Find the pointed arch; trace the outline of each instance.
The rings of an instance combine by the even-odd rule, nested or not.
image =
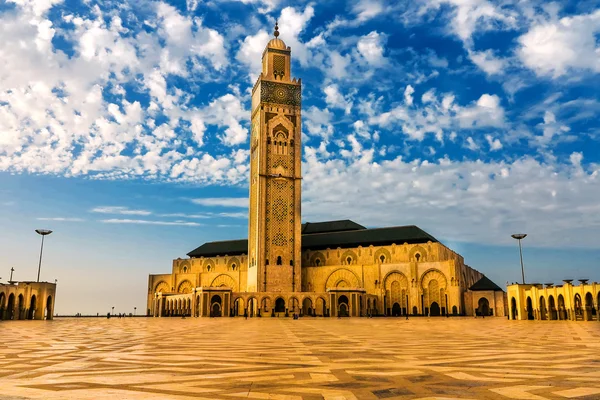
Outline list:
[[[210,285],[212,287],[231,287],[233,291],[238,291],[237,287],[237,283],[236,280],[227,274],[221,274],[216,277],[213,280]]]
[[[444,274],[440,271],[436,269],[429,269],[422,274],[421,281],[421,285],[423,289],[427,289],[431,280],[437,280],[440,289],[447,289],[447,279]]]
[[[351,271],[345,268],[340,268],[331,273],[327,279],[325,286],[325,290],[328,288],[336,288],[340,282],[344,281],[347,282],[350,287],[360,287],[360,282],[357,276]]]
[[[154,289],[154,293],[163,292],[161,293],[166,293],[170,292],[170,288],[168,284],[164,281],[160,281],[159,283],[155,285]]]
[[[374,263],[377,264],[382,263],[380,264],[386,263],[390,263],[392,258],[390,251],[385,248],[380,248],[375,252],[374,257]]]
[[[425,248],[419,245],[417,245],[412,248],[409,253],[409,261],[413,262],[415,261],[419,262],[420,261],[427,261],[427,252]]]
[[[192,283],[188,280],[184,280],[178,285],[177,292],[180,293],[191,293],[193,288],[193,287]]]

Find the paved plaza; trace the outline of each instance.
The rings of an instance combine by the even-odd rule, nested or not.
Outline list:
[[[471,318],[351,319],[304,318],[299,320],[266,318],[171,319],[167,318],[65,319],[50,321],[0,321],[0,399],[239,399],[600,399],[600,322],[530,321],[509,321],[498,318],[475,319]]]

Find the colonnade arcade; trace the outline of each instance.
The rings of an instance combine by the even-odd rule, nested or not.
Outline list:
[[[24,290],[14,285],[0,285],[0,320],[32,320],[53,319],[53,313],[54,299],[52,294],[48,294],[41,291]],[[46,285],[46,282],[38,285],[39,286]]]
[[[600,305],[600,284],[573,286],[568,284],[563,286],[558,290],[552,291],[552,286],[548,286],[550,290],[534,290],[526,290],[518,292],[509,288],[509,318],[515,320],[559,320],[582,321],[600,321],[599,309]],[[513,287],[523,286],[525,285],[513,285]]]

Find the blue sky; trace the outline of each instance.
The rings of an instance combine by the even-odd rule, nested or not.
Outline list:
[[[509,234],[524,230],[526,274],[531,281],[549,282],[582,277],[598,280],[600,219],[600,128],[600,1],[567,2],[460,0],[313,2],[273,0],[153,1],[0,0],[0,252],[0,276],[5,282],[14,266],[16,279],[35,279],[40,238],[33,231],[41,227],[55,230],[46,242],[42,280],[59,280],[58,313],[125,311],[145,308],[147,274],[169,272],[171,262],[205,241],[246,237],[249,95],[260,68],[260,57],[277,18],[282,39],[292,48],[293,75],[303,80],[303,221],[349,218],[369,227],[416,224],[466,257],[466,262],[502,285],[519,279],[518,249]]]

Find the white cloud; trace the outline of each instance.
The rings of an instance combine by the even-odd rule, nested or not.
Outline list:
[[[63,217],[40,217],[35,219],[42,221],[65,222],[84,222],[85,220],[81,218]]]
[[[101,206],[93,208],[89,212],[97,213],[110,214],[133,215],[147,216],[152,214],[152,212],[146,210],[142,210],[130,209],[128,207],[120,206]]]
[[[411,106],[408,105],[406,99],[403,105],[398,105],[388,111],[382,112],[372,105],[366,109],[370,116],[369,123],[388,129],[393,129],[395,125],[400,124],[403,133],[412,139],[422,141],[427,133],[433,134],[439,142],[442,142],[445,134],[449,134],[459,128],[464,129],[497,128],[504,126],[504,110],[500,104],[500,99],[495,95],[484,94],[475,103],[465,106],[456,105],[454,95],[449,93],[438,96],[432,88],[421,96],[421,106],[414,107],[413,90],[407,89],[410,94]]]
[[[526,33],[519,38],[520,47],[517,52],[525,66],[533,70],[539,75],[557,78],[566,74],[571,70],[588,70],[596,73],[600,72],[600,46],[597,37],[600,32],[600,9],[591,14],[584,14],[571,17],[565,17],[557,21],[548,21],[535,25]]]
[[[353,103],[350,96],[346,97],[340,93],[338,85],[334,84],[330,84],[324,88],[324,92],[326,96],[325,100],[328,106],[334,108],[343,109],[345,112],[345,114],[350,114],[352,107]]]
[[[303,165],[303,215],[308,220],[325,220],[351,218],[366,226],[417,225],[441,239],[494,244],[511,244],[510,232],[526,229],[536,246],[596,246],[595,236],[580,232],[596,232],[600,222],[600,214],[579,211],[591,207],[597,207],[595,199],[600,198],[600,169],[584,170],[581,166],[581,154],[575,153],[571,158],[572,165],[560,165],[541,163],[527,156],[512,162],[452,161],[446,158],[431,162],[417,160],[406,162],[400,157],[394,159],[374,162],[364,150],[356,156],[344,159],[319,159],[316,152],[306,150],[306,161]],[[388,210],[403,210],[402,213],[381,212],[382,207]]]
[[[570,131],[569,127],[558,122],[554,113],[550,111],[546,111],[543,118],[543,123],[538,124],[538,128],[543,132],[541,136],[535,136],[534,141],[539,145],[543,147],[550,145],[556,136],[566,133]]]
[[[303,112],[304,121],[304,125],[310,134],[320,136],[327,142],[332,135],[334,131],[332,123],[333,115],[327,108],[321,110],[313,105]]]
[[[198,205],[207,206],[234,207],[247,208],[249,205],[248,198],[244,197],[238,198],[227,198],[200,198],[190,199],[191,202]]]
[[[500,103],[500,98],[496,95],[483,94],[475,104],[464,108],[459,111],[458,116],[459,122],[461,127],[466,128],[497,127],[501,127],[505,124],[504,115],[504,110]]]
[[[461,39],[467,47],[471,47],[473,34],[478,30],[484,31],[501,27],[514,27],[516,23],[516,17],[514,12],[510,12],[491,2],[486,0],[428,0],[418,14],[421,15],[432,10],[437,11],[448,5],[452,7],[449,29]]]
[[[240,62],[247,65],[249,69],[249,76],[253,84],[254,83],[262,71],[262,54],[269,40],[270,36],[265,30],[261,30],[254,35],[250,35],[246,36],[241,44],[237,54],[236,59]]]
[[[147,225],[172,226],[200,226],[202,225],[196,222],[182,221],[170,221],[148,220],[126,219],[106,219],[98,221],[100,222],[110,224],[124,224]]]
[[[360,0],[352,7],[352,11],[356,16],[357,22],[363,22],[371,19],[381,14],[385,9],[385,8],[381,1],[377,0]]]
[[[217,0],[223,2],[240,2],[244,4],[256,5],[258,6],[257,10],[261,13],[265,14],[270,12],[279,6],[280,0]]]
[[[386,36],[376,31],[373,31],[368,34],[361,37],[357,43],[357,50],[364,60],[369,64],[373,66],[380,66],[385,64],[386,60],[383,54]]]
[[[492,136],[488,134],[489,135],[485,135],[486,141],[487,141],[491,152],[500,150],[504,147],[503,146],[499,139],[495,138]]]
[[[413,95],[415,90],[414,89],[411,85],[407,85],[404,92],[404,100],[406,105],[408,106],[412,106],[413,102]]]
[[[474,64],[476,65],[488,75],[492,75],[503,74],[504,70],[507,65],[506,60],[504,60],[495,56],[493,50],[489,49],[484,51],[479,52],[473,51],[469,51],[469,57]]]

